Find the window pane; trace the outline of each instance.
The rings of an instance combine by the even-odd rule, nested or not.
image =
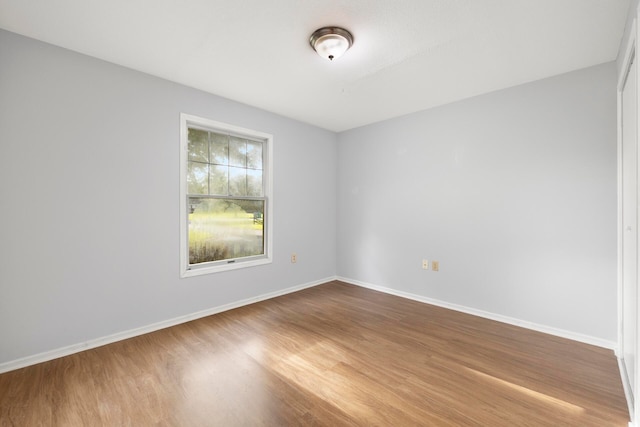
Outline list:
[[[262,177],[262,170],[257,170],[247,169],[247,196],[263,196]]]
[[[229,158],[229,137],[230,136],[211,132],[210,134],[211,140],[211,156],[210,163],[222,165],[227,165]]]
[[[228,175],[228,166],[210,165],[210,169],[209,186],[210,191],[209,194],[214,195],[229,195],[229,191],[228,184],[229,186]]]
[[[247,141],[247,167],[253,169],[263,169],[262,164],[262,142]]]
[[[208,133],[209,132],[190,128],[188,131],[188,142],[189,160],[192,160],[202,162],[208,162],[209,156],[208,137]]]
[[[209,179],[208,177],[209,173],[207,164],[200,163],[188,161],[187,188],[188,194],[208,194],[208,183]]]
[[[229,167],[229,194],[239,196],[247,196],[247,170],[243,168]]]
[[[264,238],[263,219],[265,202],[262,200],[254,201],[227,199],[210,199],[194,197],[189,197],[189,206],[193,209],[189,216],[188,234],[189,246],[189,264],[196,264],[206,262],[260,255],[264,254]]]
[[[246,167],[247,161],[246,162],[247,152],[247,140],[235,137],[230,137],[229,142],[229,165],[239,167]]]

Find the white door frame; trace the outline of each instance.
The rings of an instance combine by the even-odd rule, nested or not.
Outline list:
[[[640,427],[638,416],[640,416],[640,400],[637,395],[634,400],[623,359],[625,349],[623,347],[624,335],[623,267],[623,240],[624,226],[622,222],[623,215],[622,192],[622,139],[622,95],[628,72],[633,61],[637,60],[636,51],[638,36],[637,20],[638,12],[633,22],[630,31],[629,39],[624,47],[624,55],[621,70],[618,76],[617,95],[617,104],[618,112],[617,116],[618,136],[617,141],[618,159],[618,345],[616,349],[622,381],[629,408],[631,420],[630,426]],[[635,373],[634,384],[640,385],[639,380],[638,345],[636,344],[634,369]],[[640,73],[636,73],[636,88],[638,82]],[[636,331],[638,331],[638,323],[636,317]],[[636,343],[640,341],[640,337],[636,337]],[[634,232],[638,233],[637,223]],[[640,168],[640,162],[637,162],[637,167]],[[636,95],[636,111],[637,109],[637,93]],[[637,390],[635,394],[640,395]]]

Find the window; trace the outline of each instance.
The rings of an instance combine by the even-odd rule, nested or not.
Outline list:
[[[189,115],[181,114],[181,276],[185,277],[263,264],[271,262],[271,168],[272,136],[266,134]]]

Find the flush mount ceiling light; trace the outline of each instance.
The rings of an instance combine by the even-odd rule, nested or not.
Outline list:
[[[310,44],[321,57],[332,60],[341,56],[350,48],[353,43],[353,37],[350,32],[345,29],[338,27],[324,27],[315,31],[310,38]]]

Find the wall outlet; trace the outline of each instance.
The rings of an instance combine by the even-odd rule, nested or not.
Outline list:
[[[438,270],[439,272],[439,261],[432,261],[432,270],[437,272]]]
[[[422,269],[427,270],[429,269],[429,261],[427,259],[423,259],[422,262]]]
[[[291,253],[291,263],[296,263],[297,261],[297,256],[294,252],[292,255]]]

